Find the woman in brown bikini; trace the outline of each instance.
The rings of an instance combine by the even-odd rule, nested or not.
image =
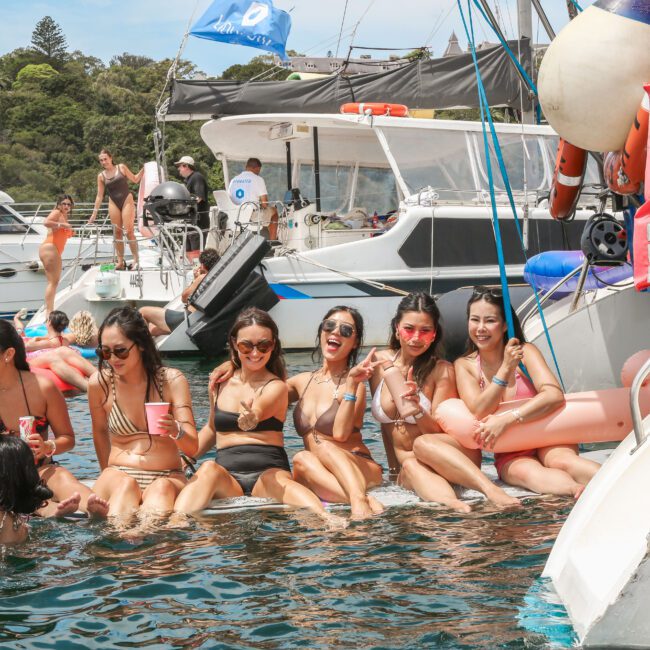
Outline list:
[[[98,159],[103,169],[97,176],[97,194],[92,214],[88,223],[94,222],[105,193],[109,195],[109,216],[114,229],[115,245],[117,256],[117,263],[116,270],[126,270],[124,256],[124,238],[128,241],[136,269],[138,264],[138,247],[135,238],[134,227],[136,210],[133,196],[129,190],[128,181],[139,184],[144,172],[144,168],[134,175],[125,164],[114,164],[112,154],[104,148],[99,155]]]

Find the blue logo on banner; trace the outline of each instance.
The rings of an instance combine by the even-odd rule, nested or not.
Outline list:
[[[286,12],[275,8],[271,0],[215,0],[189,32],[196,37],[253,47],[276,53],[283,59],[287,59],[285,48],[291,25],[291,16]]]
[[[650,4],[645,0],[599,0],[593,5],[603,10],[647,24],[650,24]]]

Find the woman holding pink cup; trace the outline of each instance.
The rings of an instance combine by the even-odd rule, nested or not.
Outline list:
[[[138,311],[129,307],[112,310],[99,328],[98,370],[89,381],[88,399],[90,408],[95,448],[102,472],[94,487],[96,492],[109,503],[109,515],[127,514],[137,510],[152,511],[170,511],[178,494],[187,482],[182,469],[181,455],[193,456],[196,452],[198,439],[192,409],[188,382],[180,370],[164,367],[146,323]]]

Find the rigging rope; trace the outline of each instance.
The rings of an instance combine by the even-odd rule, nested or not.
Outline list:
[[[348,6],[348,1],[350,0],[346,0],[342,19],[339,33],[335,56],[338,57],[339,48],[344,24]]]

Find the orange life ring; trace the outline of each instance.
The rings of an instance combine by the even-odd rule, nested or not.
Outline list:
[[[341,106],[340,112],[346,114],[377,115],[397,117],[408,117],[409,113],[408,107],[400,104],[378,103],[346,103]]]
[[[646,161],[650,104],[650,97],[646,93],[621,151],[608,152],[605,157],[603,166],[606,183],[613,192],[624,195],[638,193],[644,180]]]
[[[552,217],[559,220],[569,219],[575,209],[580,193],[587,163],[587,151],[571,144],[560,137],[557,153],[554,172],[549,201],[549,209]]]

